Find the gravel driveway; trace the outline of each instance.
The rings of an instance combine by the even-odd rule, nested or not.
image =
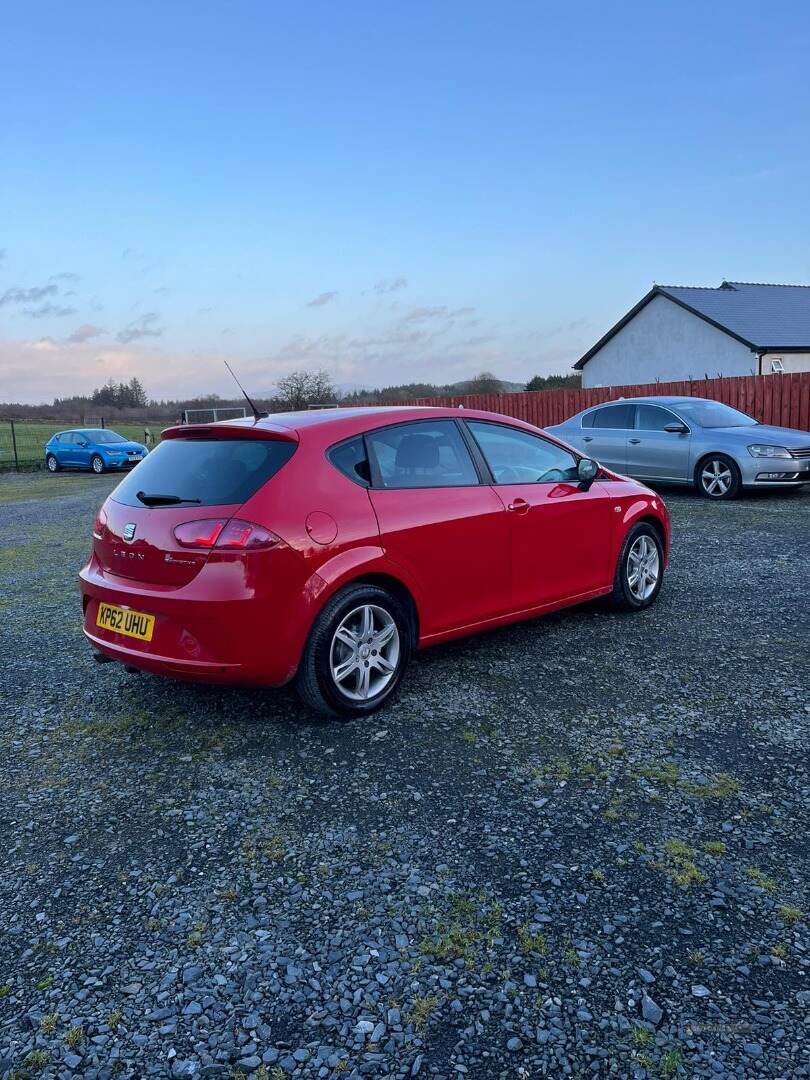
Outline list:
[[[810,1076],[809,870],[810,494],[758,497],[718,506],[681,493],[667,493],[674,529],[674,559],[658,605],[641,616],[620,616],[593,605],[419,654],[397,705],[367,720],[330,724],[306,714],[291,691],[245,692],[182,685],[93,663],[81,633],[76,581],[96,509],[113,478],[51,477],[61,497],[14,501],[27,481],[0,477],[0,613],[2,620],[0,739],[0,1077],[411,1077],[450,1078]]]

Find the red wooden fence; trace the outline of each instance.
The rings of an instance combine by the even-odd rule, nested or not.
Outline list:
[[[389,404],[451,406],[492,411],[519,418],[541,427],[557,424],[574,414],[593,405],[623,397],[658,395],[678,395],[708,398],[723,402],[752,416],[763,423],[810,430],[810,372],[734,377],[604,388],[572,389],[495,394],[476,394],[450,397],[422,398]]]

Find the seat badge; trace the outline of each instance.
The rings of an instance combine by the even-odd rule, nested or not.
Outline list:
[[[124,528],[123,533],[124,542],[131,543],[135,537],[136,527],[136,523],[127,523]]]

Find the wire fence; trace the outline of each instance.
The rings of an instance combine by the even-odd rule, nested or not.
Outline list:
[[[79,425],[70,421],[38,420],[18,420],[0,419],[0,471],[17,470],[28,470],[45,467],[45,445],[53,434],[78,427],[85,429],[96,427],[110,427],[126,438],[142,443],[147,441],[147,432],[151,433],[152,441],[159,441],[161,431],[172,424],[165,419],[149,419],[106,422],[104,417],[88,418]]]

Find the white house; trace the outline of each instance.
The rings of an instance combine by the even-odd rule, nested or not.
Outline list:
[[[583,387],[614,386],[730,376],[810,370],[810,286],[756,284],[724,281],[717,288],[655,286],[573,366],[581,371]]]

